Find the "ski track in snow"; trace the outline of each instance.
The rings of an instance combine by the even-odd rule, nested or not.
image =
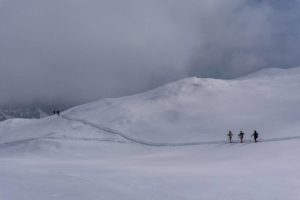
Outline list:
[[[131,137],[117,130],[112,129],[107,127],[89,122],[85,120],[74,118],[69,117],[64,115],[60,117],[65,120],[78,122],[91,127],[105,132],[111,134],[117,135],[125,139],[126,141],[117,140],[109,139],[91,138],[77,137],[59,137],[51,136],[56,133],[50,133],[45,136],[41,137],[35,137],[3,143],[0,143],[0,148],[16,145],[24,143],[27,143],[39,140],[63,140],[86,141],[101,142],[124,143],[134,143],[142,145],[157,147],[178,146],[184,146],[201,145],[224,144],[229,144],[229,141],[200,141],[180,143],[164,143],[152,142],[146,141]],[[277,142],[289,140],[299,140],[300,136],[290,136],[288,137],[281,137],[273,138],[261,139],[257,142]],[[244,140],[244,144],[249,144],[254,142],[251,140]],[[238,141],[233,141],[232,144],[240,143]]]
[[[128,143],[124,141],[111,140],[109,139],[88,138],[76,137],[36,137],[34,138],[30,138],[21,140],[17,140],[15,141],[2,143],[0,144],[0,148],[2,148],[19,144],[31,142],[41,140],[66,140],[83,141],[87,141],[100,142],[104,142],[121,143]]]
[[[196,142],[176,143],[163,143],[149,142],[141,140],[128,136],[127,135],[116,130],[89,122],[85,120],[73,118],[63,115],[62,118],[67,120],[79,122],[89,126],[106,132],[109,133],[121,136],[125,139],[138,144],[150,146],[158,146],[156,147],[163,146],[184,146],[199,145],[220,144],[228,144],[228,141],[206,141]],[[265,139],[260,139],[259,142],[272,142],[290,140],[296,140],[300,139],[300,136],[292,136],[288,137],[271,138]],[[244,143],[254,143],[250,140],[244,140]],[[234,143],[238,143],[240,142],[234,141],[232,142]]]

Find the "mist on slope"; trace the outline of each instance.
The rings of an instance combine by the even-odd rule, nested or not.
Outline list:
[[[1,0],[0,8],[0,105],[43,103],[50,104],[64,104],[73,105],[103,97],[111,97],[127,95],[147,90],[171,81],[190,76],[225,78],[236,77],[262,68],[273,67],[290,67],[299,65],[300,61],[298,54],[300,45],[299,30],[299,1],[241,0],[206,0],[202,1],[190,0],[182,1],[160,0],[86,0],[54,0],[50,1],[30,0]]]

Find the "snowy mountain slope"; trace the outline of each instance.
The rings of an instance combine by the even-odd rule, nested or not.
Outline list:
[[[273,78],[271,79],[277,78],[281,78],[287,76],[291,77],[292,76],[298,76],[300,72],[300,67],[295,67],[293,68],[286,69],[278,68],[268,68],[261,70],[258,71],[247,75],[236,79],[239,79],[237,80],[245,79],[249,79],[254,78],[252,79],[259,78],[269,78],[267,79]]]
[[[121,142],[125,142],[125,140],[121,137],[114,135],[108,133],[80,123],[71,121],[56,116],[52,116],[47,118],[41,119],[12,119],[4,121],[0,125],[1,129],[0,134],[0,149],[10,147],[18,146],[22,147],[15,152],[18,153],[25,151],[32,152],[43,150],[54,150],[54,151],[58,150],[61,145],[62,141],[68,140],[75,141],[96,141]]]
[[[300,163],[300,141],[299,108],[300,96],[297,92],[300,84],[300,67],[288,70],[264,70],[248,76],[233,80],[222,80],[190,78],[175,82],[145,93],[123,98],[105,99],[77,107],[62,113],[62,117],[52,116],[41,119],[11,119],[0,123],[0,200],[29,200],[33,199],[46,200],[80,200],[84,199],[95,200],[103,199],[118,200],[154,200],[200,200],[242,200],[300,200],[300,175],[299,171]],[[241,144],[237,143],[229,144],[226,140],[227,129],[232,129],[235,133],[241,129],[246,130],[247,139],[255,127],[261,135],[259,143],[248,142]]]
[[[76,107],[63,113],[63,119],[53,116],[39,120],[28,120],[14,119],[0,123],[0,138],[2,142],[40,137],[45,137],[50,134],[55,135],[64,133],[65,137],[73,137],[74,126],[94,130],[90,132],[110,132],[113,137],[152,144],[171,144],[201,143],[225,140],[225,136],[228,130],[233,130],[235,134],[240,130],[247,132],[246,139],[250,139],[250,134],[255,129],[261,133],[261,137],[266,139],[280,137],[298,136],[300,131],[300,114],[298,107],[300,100],[300,95],[297,91],[300,86],[300,67],[285,70],[279,69],[273,69],[263,70],[248,76],[233,80],[223,80],[194,78],[189,78],[168,84],[159,88],[137,95],[112,99],[104,99]]]
[[[262,133],[261,136],[266,138],[271,137],[290,136],[297,135],[300,130],[299,120],[300,114],[298,107],[300,100],[300,93],[297,92],[300,85],[300,68],[295,68],[286,70],[273,70],[275,69],[264,70],[240,79],[232,80],[222,80],[194,78],[189,78],[175,82],[151,91],[145,93],[127,97],[112,99],[103,99],[99,101],[74,108],[64,113],[65,116],[75,119],[81,119],[94,124],[117,130],[129,136],[151,142],[185,142],[222,140],[228,130],[232,130],[236,133],[240,130],[246,131],[249,135],[255,129]]]

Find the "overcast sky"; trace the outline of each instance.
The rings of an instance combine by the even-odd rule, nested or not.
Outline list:
[[[291,67],[300,66],[300,0],[160,0],[0,0],[0,105],[7,103],[29,103],[37,101],[44,102],[81,103],[103,97],[113,97],[131,94],[149,89],[170,81],[189,76],[224,78],[236,77],[265,67]]]

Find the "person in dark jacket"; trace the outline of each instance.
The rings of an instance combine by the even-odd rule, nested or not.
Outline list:
[[[58,109],[57,111],[57,115],[59,116],[60,115],[60,111]]]
[[[259,135],[255,129],[254,132],[251,136],[254,138],[254,142],[256,143],[258,138],[258,134]]]
[[[232,140],[233,134],[230,130],[229,133],[227,135],[229,139],[229,142],[232,143]]]
[[[240,143],[243,143],[244,132],[240,131],[240,133],[238,135],[240,139]]]

